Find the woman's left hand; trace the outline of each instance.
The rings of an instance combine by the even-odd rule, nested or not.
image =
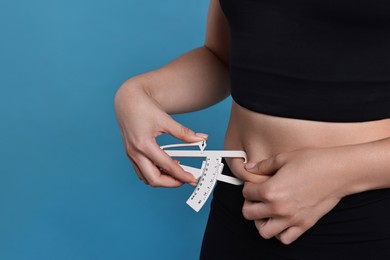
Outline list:
[[[267,239],[275,237],[285,244],[290,244],[310,228],[323,216],[336,206],[342,197],[346,195],[346,181],[342,174],[348,164],[343,147],[333,148],[310,148],[287,153],[283,153],[257,163],[250,163],[246,164],[246,170],[252,173],[260,175],[271,175],[267,181],[260,183],[254,183],[246,182],[243,191],[245,202],[243,208],[243,214],[246,219],[253,220],[261,236]]]

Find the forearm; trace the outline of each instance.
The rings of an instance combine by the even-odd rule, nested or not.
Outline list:
[[[223,63],[211,50],[204,46],[193,50],[181,56],[165,66],[161,68],[132,78],[124,83],[119,92],[130,92],[139,93],[143,91],[155,100],[161,107],[165,111],[170,114],[183,113],[202,109],[212,105],[222,100],[228,96],[230,91],[229,73],[227,64]]]
[[[341,167],[340,183],[344,193],[344,195],[348,195],[360,192],[377,189],[386,188],[390,188],[390,138],[384,139],[372,142],[341,147],[339,150],[339,160],[343,160],[336,163],[336,167]]]

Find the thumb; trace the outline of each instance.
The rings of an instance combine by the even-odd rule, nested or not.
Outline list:
[[[207,134],[201,133],[197,133],[192,130],[189,128],[182,125],[171,118],[170,122],[168,122],[168,126],[165,128],[166,132],[182,141],[187,142],[196,142],[204,140],[207,140],[208,136]]]
[[[258,163],[253,162],[249,162],[244,165],[246,166],[244,166],[247,171],[255,174],[259,174],[259,175],[263,174],[264,169],[260,169],[260,164],[261,166],[262,162],[256,162]],[[262,168],[264,168],[263,166]]]
[[[255,174],[266,175],[271,175],[278,171],[281,166],[282,166],[279,162],[278,164],[274,157],[271,157],[271,158],[263,160],[257,163],[252,162],[248,162],[245,166],[245,169],[250,172]]]

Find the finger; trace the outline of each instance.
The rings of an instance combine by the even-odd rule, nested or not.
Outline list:
[[[246,200],[245,199],[242,211],[245,219],[250,220],[264,219],[269,218],[273,216],[272,213],[265,203],[261,202],[254,202]]]
[[[165,175],[169,175],[169,173],[168,173],[162,168],[157,165],[155,166],[160,170],[161,174]],[[196,186],[198,181],[196,182],[189,183],[190,185],[195,186]],[[180,161],[176,160],[174,160],[175,163],[179,165],[180,163]]]
[[[285,219],[281,218],[270,218],[266,220],[268,221],[264,221],[260,224],[256,224],[257,230],[258,228],[259,233],[263,238],[268,239],[278,235],[285,231],[285,230],[289,228],[289,224]]]
[[[163,169],[163,171],[167,174],[183,183],[197,183],[197,179],[191,174],[185,171],[166,153],[154,142],[149,145],[146,149],[145,153],[149,155],[150,160]]]
[[[178,187],[184,184],[180,181],[173,177],[169,175],[167,175],[161,172],[155,164],[147,158],[143,156],[137,160],[137,164],[144,177],[148,183],[150,185],[154,187]]]
[[[299,238],[305,231],[305,230],[297,226],[293,226],[293,227],[288,228],[279,234],[277,235],[277,239],[282,242],[282,243],[287,245],[290,244]]]
[[[245,169],[250,172],[255,174],[272,175],[278,171],[283,165],[284,164],[284,160],[282,155],[278,155],[261,161],[257,163],[252,162],[248,162],[245,166]]]
[[[128,158],[130,161],[136,174],[141,181],[143,181],[147,186],[148,184],[148,183],[143,175],[141,171],[137,165],[136,161],[132,159],[129,155],[130,154],[127,154]]]
[[[255,224],[257,230],[259,231],[264,224],[270,219],[268,218],[264,218],[266,219],[258,219],[254,220],[254,224]]]
[[[235,176],[240,179],[246,182],[257,183],[261,183],[269,179],[269,176],[264,176],[255,174],[248,172],[245,168],[245,164],[242,158],[226,158],[226,162],[228,163],[230,169]]]
[[[245,182],[244,187],[242,193],[243,193],[243,197],[247,200],[257,202],[268,202],[264,189],[264,184],[260,183],[255,183]]]
[[[135,160],[130,159],[131,162],[135,172],[136,172],[137,175],[139,179],[143,181],[144,183],[148,185],[148,183],[143,175],[141,171],[137,165],[134,161]]]
[[[207,134],[201,133],[196,133],[192,130],[182,125],[170,117],[169,116],[170,120],[164,125],[164,130],[171,135],[185,142],[198,142],[203,140],[207,140],[208,136]]]

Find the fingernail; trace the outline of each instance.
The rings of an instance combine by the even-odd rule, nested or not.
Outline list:
[[[254,168],[254,167],[256,164],[257,163],[249,162],[247,163],[246,163],[244,167],[246,168],[244,169],[250,169]]]
[[[188,184],[194,187],[198,186],[197,185],[197,183],[195,182],[190,183]]]
[[[207,139],[208,137],[208,135],[204,133],[195,133],[195,135],[204,139]]]
[[[188,176],[189,178],[187,182],[190,183],[197,183],[198,181],[199,180],[195,178],[192,174],[188,173]]]

